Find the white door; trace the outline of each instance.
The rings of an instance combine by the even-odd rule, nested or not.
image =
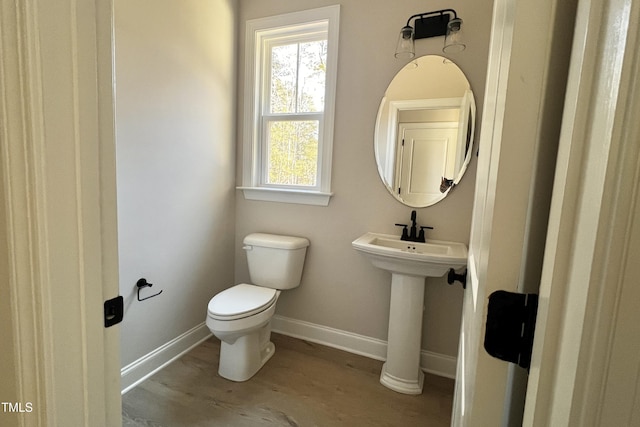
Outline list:
[[[2,66],[0,82],[2,135],[2,208],[7,213],[6,234],[9,257],[8,287],[11,295],[11,326],[17,379],[12,390],[15,400],[31,410],[21,415],[20,426],[116,426],[121,424],[119,345],[118,326],[104,328],[103,302],[118,295],[115,190],[115,161],[112,100],[111,1],[26,0],[3,2],[0,7]]]
[[[569,58],[565,42],[572,39],[573,7],[565,2],[530,2],[510,0],[496,2],[492,43],[481,139],[470,253],[453,418],[453,426],[502,426],[631,425],[640,418],[639,384],[640,354],[619,337],[633,336],[639,315],[620,302],[624,294],[637,297],[639,293],[626,281],[628,270],[614,267],[634,265],[629,252],[637,242],[638,231],[631,218],[638,213],[638,174],[637,170],[640,96],[635,80],[637,76],[640,2],[580,0],[565,103],[559,102],[558,94],[564,92],[562,58]],[[522,369],[490,357],[483,348],[487,298],[495,289],[534,292],[540,282],[540,300],[530,378]],[[539,204],[548,202],[544,196],[551,184],[549,141],[557,137],[558,117],[563,119],[549,218]],[[627,393],[616,396],[610,384],[626,379],[619,388]]]
[[[488,73],[480,135],[477,179],[468,268],[468,284],[465,294],[453,419],[454,426],[516,426],[521,424],[525,398],[527,374],[524,369],[489,356],[483,347],[487,302],[489,295],[497,290],[537,293],[540,280],[554,165],[563,104],[557,93],[565,86],[572,31],[569,25],[561,26],[567,6],[553,0],[534,2],[522,0],[499,0],[495,2]],[[558,16],[559,24],[554,24],[554,13]],[[541,111],[546,113],[543,122]]]
[[[418,206],[434,203],[445,197],[440,190],[441,178],[455,179],[454,172],[456,147],[458,130],[457,123],[419,123],[405,124],[401,123],[399,127],[398,156],[397,176],[396,180],[398,193],[403,200],[413,206]]]

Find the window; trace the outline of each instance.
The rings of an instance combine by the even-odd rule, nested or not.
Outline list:
[[[242,189],[247,199],[323,205],[327,206],[331,195],[330,187],[334,105],[336,83],[339,5],[273,17],[248,21],[246,39],[246,63],[244,148]]]

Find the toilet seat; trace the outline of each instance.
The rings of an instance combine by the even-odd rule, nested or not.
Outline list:
[[[278,293],[275,289],[261,287],[243,283],[232,287],[221,292],[212,298],[208,305],[208,316],[217,320],[229,321],[249,317],[267,309],[275,303]]]

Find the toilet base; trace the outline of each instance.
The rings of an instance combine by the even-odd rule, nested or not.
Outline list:
[[[218,371],[219,375],[231,381],[242,382],[247,380],[254,376],[275,353],[275,345],[270,340],[270,336],[271,330],[269,322],[265,326],[253,332],[239,337],[231,344],[221,340],[219,368]]]

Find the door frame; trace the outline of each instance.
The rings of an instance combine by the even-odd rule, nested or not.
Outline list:
[[[620,313],[621,296],[630,286],[625,274],[637,261],[637,255],[628,251],[636,229],[632,219],[640,214],[638,202],[640,195],[640,88],[637,77],[640,71],[640,0],[580,0],[578,7],[569,78],[540,290],[540,301],[523,425],[626,425],[634,412],[640,409],[633,401],[638,385],[637,369],[640,365],[640,354],[628,351],[620,358],[612,359],[614,335],[640,320],[638,312],[625,319]],[[611,396],[606,384],[610,372],[627,372],[626,392]],[[616,398],[615,409],[611,410],[611,397]]]
[[[3,59],[0,70],[0,117],[2,121],[2,197],[6,231],[0,254],[8,267],[6,274],[11,307],[11,346],[15,369],[12,390],[7,391],[22,408],[31,407],[31,411],[15,414],[19,426],[66,425],[114,426],[121,424],[119,345],[119,327],[104,328],[103,301],[118,295],[117,235],[112,53],[112,3],[108,0],[3,0],[0,7],[2,35],[0,46]]]

